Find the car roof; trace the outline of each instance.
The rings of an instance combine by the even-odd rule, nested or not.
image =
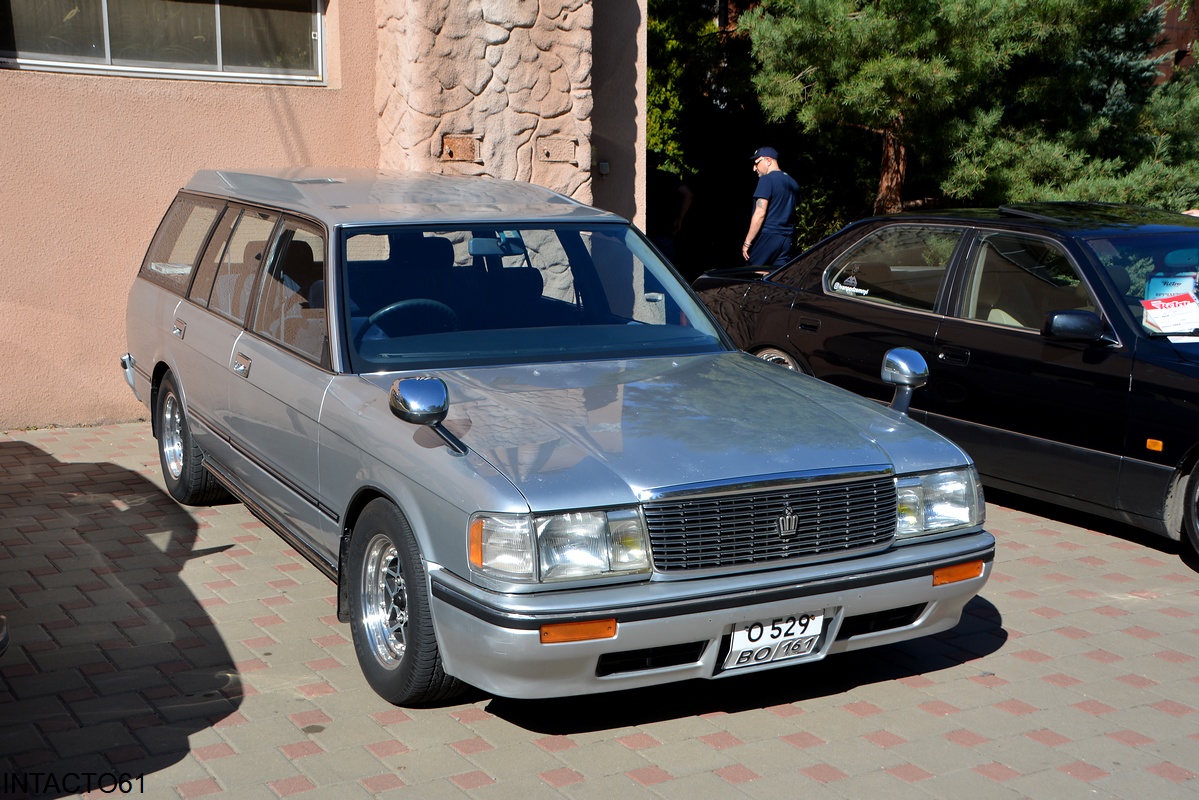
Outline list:
[[[1004,226],[1057,232],[1065,235],[1084,238],[1123,235],[1134,233],[1154,233],[1172,231],[1193,231],[1199,227],[1199,218],[1161,209],[1113,203],[1081,202],[1041,202],[1009,204],[997,208],[941,210],[922,212],[906,212],[877,219],[899,220],[903,219],[984,224],[988,222],[1002,222]]]
[[[577,221],[600,222],[626,222],[622,217],[584,204],[559,193],[532,184],[480,176],[464,176],[364,169],[307,167],[248,171],[226,170],[203,170],[196,173],[184,188],[189,191],[267,205],[313,217],[331,226],[401,223],[449,224],[453,223]]]

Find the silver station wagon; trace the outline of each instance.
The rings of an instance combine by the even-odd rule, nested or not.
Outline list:
[[[901,408],[923,373],[914,352],[891,352],[880,368],[897,386],[894,409],[739,352],[676,274],[628,221],[536,186],[477,177],[305,169],[258,174],[199,171],[166,212],[129,294],[124,377],[150,412],[166,485],[182,504],[206,504],[234,496],[336,582],[338,617],[351,626],[357,658],[370,685],[391,703],[416,704],[444,700],[471,684],[495,695],[524,698],[592,693],[689,679],[737,676],[948,630],[987,580],[995,554],[975,467],[961,449],[906,417]]]

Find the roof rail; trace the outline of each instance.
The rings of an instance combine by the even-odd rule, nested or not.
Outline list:
[[[997,208],[1001,214],[1018,217],[1056,223],[1061,223],[1065,220],[1050,215],[1037,212],[1028,207],[1021,205],[1004,205]]]

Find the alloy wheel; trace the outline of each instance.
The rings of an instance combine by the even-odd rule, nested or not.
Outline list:
[[[381,666],[392,668],[399,664],[406,652],[408,613],[407,589],[397,549],[387,536],[377,534],[368,546],[361,576],[362,588],[359,612],[371,651]]]

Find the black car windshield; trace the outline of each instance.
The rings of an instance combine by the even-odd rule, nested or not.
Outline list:
[[[426,368],[703,353],[726,349],[723,336],[686,288],[638,233],[625,225],[544,224],[432,227],[397,226],[344,229],[340,235],[340,300],[351,369],[358,373]]]
[[[1199,305],[1196,288],[1196,274],[1199,267],[1199,232],[1190,232],[1097,238],[1088,240],[1088,244],[1112,280],[1119,294],[1147,333],[1159,335],[1190,335],[1199,330]]]

